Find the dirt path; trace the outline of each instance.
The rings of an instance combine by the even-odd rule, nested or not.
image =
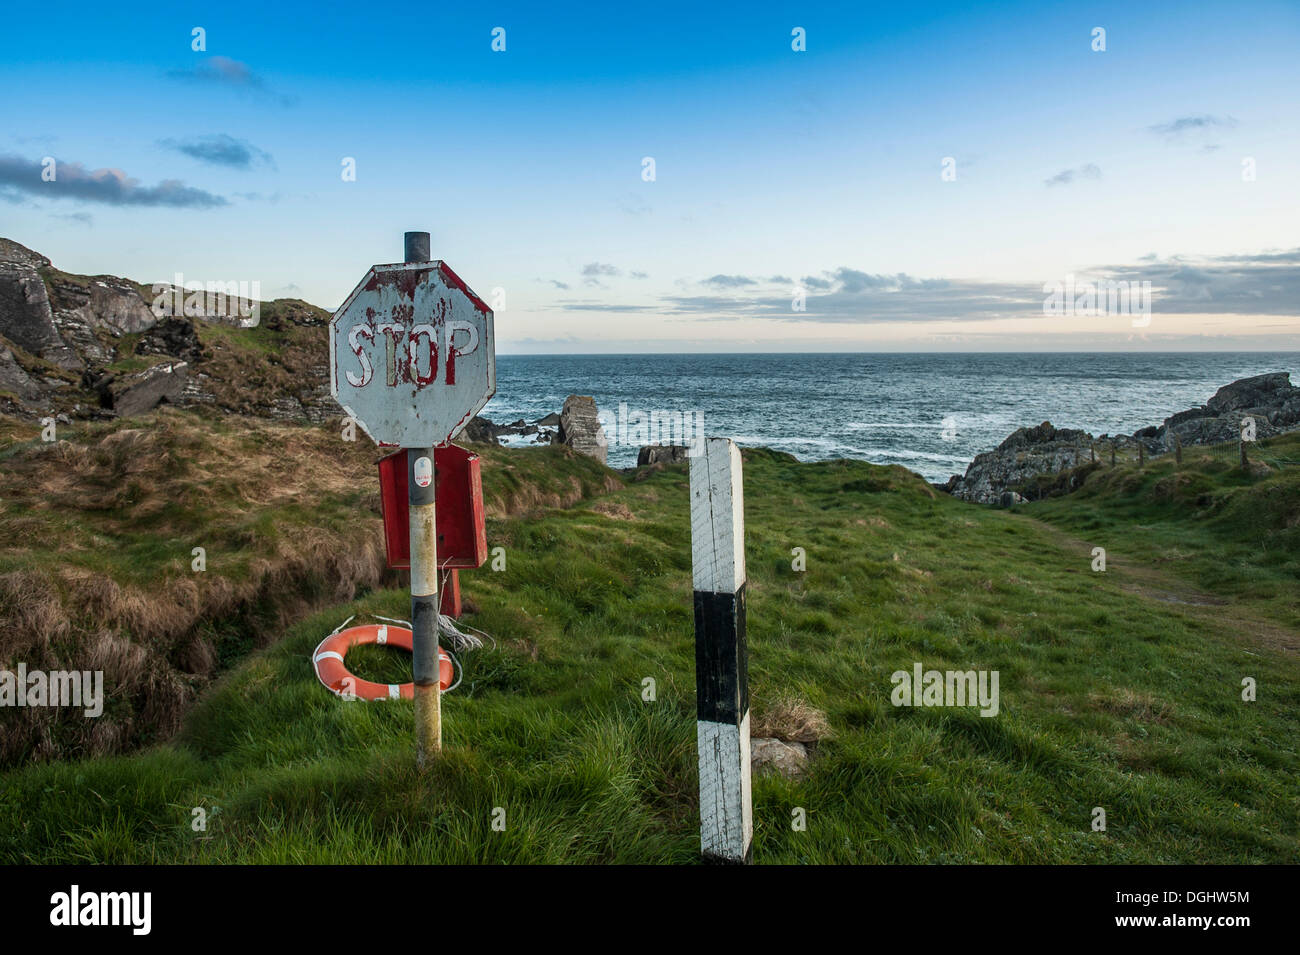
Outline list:
[[[1108,548],[1106,555],[1107,576],[1123,590],[1151,602],[1164,605],[1163,612],[1174,612],[1203,623],[1234,642],[1245,645],[1250,652],[1269,651],[1293,658],[1300,656],[1300,631],[1282,625],[1225,598],[1197,590],[1186,581],[1145,562],[1138,562]],[[1015,518],[1033,526],[1047,535],[1068,553],[1076,554],[1085,564],[1090,561],[1093,545],[1043,521],[1021,514],[1010,514]]]

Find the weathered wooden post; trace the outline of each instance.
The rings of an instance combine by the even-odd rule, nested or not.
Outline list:
[[[1181,465],[1183,460],[1182,453],[1182,446],[1180,437],[1175,433],[1174,437],[1175,447],[1175,460],[1177,465]]]
[[[691,523],[696,643],[697,730],[700,792],[701,850],[706,861],[741,864],[750,862],[752,827],[750,733],[746,635],[743,482],[740,450],[729,438],[705,438],[690,463]]]
[[[1247,449],[1247,442],[1244,436],[1240,440],[1240,465],[1243,471],[1249,472],[1250,468]]]
[[[1090,443],[1090,464],[1096,464],[1096,450],[1095,443]]]

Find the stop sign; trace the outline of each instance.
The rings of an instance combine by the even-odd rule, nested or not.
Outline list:
[[[330,321],[330,375],[332,396],[378,444],[420,448],[443,444],[461,430],[495,393],[495,362],[492,311],[447,265],[439,261],[373,266]]]

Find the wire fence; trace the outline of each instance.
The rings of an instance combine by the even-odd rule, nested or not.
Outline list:
[[[1095,460],[1104,467],[1113,461],[1118,465],[1151,464],[1184,464],[1188,466],[1210,463],[1228,468],[1242,468],[1244,459],[1248,466],[1263,465],[1274,471],[1285,471],[1300,468],[1300,441],[1277,437],[1244,442],[1239,441],[1204,445],[1188,445],[1156,453],[1132,444],[1113,446],[1106,441],[1094,445]]]

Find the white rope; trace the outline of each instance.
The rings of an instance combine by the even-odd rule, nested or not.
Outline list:
[[[445,637],[447,647],[462,652],[483,648],[483,641],[472,634],[478,634],[492,641],[494,650],[497,642],[488,634],[467,625],[462,629],[453,618],[439,613],[438,625],[440,645]],[[368,615],[380,620],[401,625],[407,629],[412,629],[409,621],[393,618],[372,613]],[[333,632],[338,633],[348,621]],[[472,633],[464,632],[466,629]],[[350,617],[349,621],[355,618]]]

